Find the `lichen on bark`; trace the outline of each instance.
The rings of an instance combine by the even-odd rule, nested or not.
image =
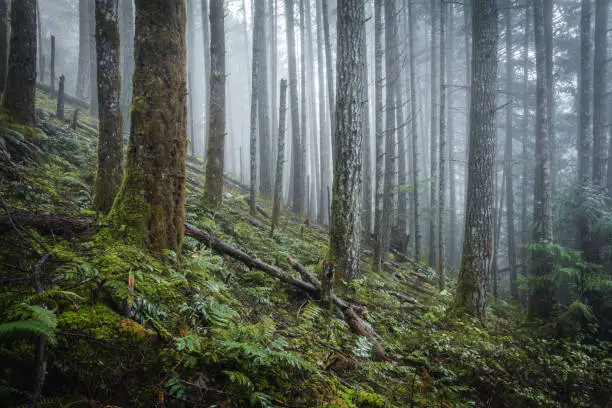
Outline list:
[[[110,215],[113,224],[125,230],[126,237],[131,243],[148,247],[152,252],[160,252],[167,248],[178,252],[182,243],[184,232],[184,207],[186,176],[185,164],[187,143],[186,74],[186,55],[185,32],[186,17],[184,0],[136,0],[135,72],[133,78],[133,102],[131,116],[131,130],[124,179]]]

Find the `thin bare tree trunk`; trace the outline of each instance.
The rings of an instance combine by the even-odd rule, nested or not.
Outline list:
[[[382,36],[383,25],[382,20],[383,4],[382,0],[374,0],[375,14],[375,119],[376,161],[375,184],[375,212],[374,233],[375,237],[374,250],[374,267],[377,272],[381,271],[384,260],[384,233],[385,229],[383,216],[384,202],[384,172],[385,154],[384,147],[385,135],[383,127],[383,80],[382,76],[383,62],[383,53]]]
[[[273,149],[270,128],[270,118],[268,84],[268,66],[266,32],[266,15],[265,2],[262,0],[254,2],[255,12],[254,32],[253,39],[258,42],[258,54],[253,58],[257,58],[258,70],[258,114],[259,136],[259,173],[260,191],[267,195],[273,194]]]
[[[439,126],[439,162],[438,209],[438,266],[439,284],[440,290],[444,290],[446,283],[445,260],[445,227],[444,229],[445,217],[446,179],[446,154],[446,89],[446,27],[447,7],[446,0],[440,0],[440,70],[439,74],[440,80],[440,108],[439,115],[440,119]]]
[[[594,57],[594,70],[593,85],[594,89],[593,114],[593,146],[592,169],[592,182],[594,187],[599,188],[603,188],[605,163],[604,147],[606,138],[606,130],[608,117],[608,113],[606,100],[607,96],[607,40],[608,14],[609,0],[595,0],[595,25],[594,44],[595,48]]]
[[[509,269],[510,275],[510,283],[511,295],[513,299],[518,299],[518,293],[516,283],[518,277],[516,267],[516,249],[515,236],[514,213],[514,191],[513,186],[514,182],[513,167],[513,109],[512,98],[510,95],[513,87],[514,71],[512,47],[512,11],[509,7],[505,12],[506,50],[506,87],[508,94],[506,97],[506,125],[505,138],[504,161],[504,176],[506,184],[506,221]]]
[[[274,230],[279,224],[281,206],[282,196],[282,184],[285,155],[285,132],[286,110],[287,81],[285,79],[281,79],[280,86],[280,97],[279,118],[278,141],[277,167],[276,172],[275,187],[271,233],[273,234]]]
[[[319,129],[320,137],[320,159],[321,171],[319,208],[318,212],[319,218],[319,223],[324,224],[328,222],[328,213],[329,203],[327,199],[327,189],[331,184],[332,167],[330,129],[329,124],[326,119],[327,115],[325,87],[325,78],[324,45],[321,0],[316,0],[317,28],[317,54],[318,76]]]
[[[330,116],[331,132],[330,130],[332,151],[332,167],[335,160],[336,145],[335,136],[335,96],[334,84],[333,69],[331,43],[331,35],[329,25],[329,20],[328,1],[324,0],[321,0],[324,37],[325,50],[327,79],[327,90]]]
[[[222,203],[224,168],[226,125],[226,94],[225,31],[224,0],[211,0],[210,7],[210,14],[211,42],[210,46],[211,68],[209,83],[209,107],[208,111],[210,116],[207,122],[209,128],[207,133],[209,137],[205,179],[208,202],[215,209]]]
[[[552,229],[552,197],[550,151],[550,140],[549,111],[548,106],[549,98],[548,94],[551,90],[547,79],[546,58],[545,21],[544,0],[535,0],[534,7],[534,24],[537,80],[536,107],[535,173],[534,198],[534,241],[542,246],[533,252],[535,274],[540,278],[530,297],[529,312],[544,318],[548,317],[552,309],[552,276],[554,261],[551,250],[545,246],[553,242]]]
[[[413,234],[414,236],[414,253],[416,261],[420,260],[420,256],[421,250],[420,246],[421,238],[419,224],[419,176],[418,143],[417,120],[416,81],[415,46],[415,39],[416,33],[412,0],[408,0],[408,17],[410,30],[409,35],[409,50],[410,54],[409,58],[410,70],[410,107],[411,113],[410,117],[412,138],[412,166],[413,202],[412,207],[414,222]]]
[[[432,267],[436,265],[436,224],[435,220],[438,212],[437,204],[438,166],[437,162],[438,156],[438,130],[439,120],[438,116],[439,108],[437,97],[439,92],[438,83],[439,78],[438,59],[439,43],[437,39],[438,7],[438,2],[434,0],[430,2],[432,19],[430,37],[431,43],[430,54],[431,63],[430,72],[430,177],[430,206],[429,237],[428,264]]]
[[[90,64],[89,45],[89,34],[90,36],[89,18],[88,14],[89,10],[88,0],[79,0],[79,40],[78,63],[78,67],[76,91],[76,96],[79,98],[84,99],[86,95],[86,90],[88,78],[90,71],[89,62]]]

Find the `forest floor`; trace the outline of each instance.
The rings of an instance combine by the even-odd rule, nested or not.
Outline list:
[[[567,336],[553,335],[549,327],[529,321],[518,305],[490,298],[487,323],[449,314],[453,293],[436,289],[434,272],[423,265],[391,258],[380,275],[370,269],[370,250],[362,249],[363,277],[350,283],[350,301],[358,305],[358,315],[371,338],[355,335],[342,312],[328,310],[310,294],[267,273],[214,250],[192,237],[186,237],[182,254],[168,252],[158,259],[126,243],[120,227],[115,229],[90,210],[95,163],[96,121],[83,110],[77,130],[55,120],[53,100],[38,92],[38,130],[11,125],[10,118],[0,118],[0,164],[2,209],[0,213],[0,396],[3,406],[26,406],[42,366],[47,372],[39,407],[148,407],[152,406],[285,407],[612,407],[612,345],[579,332]],[[325,228],[305,225],[302,219],[284,211],[279,229],[270,234],[270,202],[262,199],[258,214],[249,216],[248,192],[232,181],[227,184],[222,206],[214,212],[200,205],[202,163],[195,159],[188,160],[189,184],[186,212],[189,224],[299,280],[304,277],[291,266],[297,261],[316,274],[321,268],[329,239]],[[46,365],[33,358],[41,339],[45,339]],[[385,358],[375,358],[374,342],[385,350]],[[79,228],[71,228],[73,220],[86,220]],[[52,224],[31,221],[38,215]],[[71,117],[75,107],[67,106],[67,117]]]

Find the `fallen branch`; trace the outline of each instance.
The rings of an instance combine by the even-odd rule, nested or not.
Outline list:
[[[287,258],[288,263],[301,275],[303,279],[309,282],[319,289],[321,289],[321,281],[310,271],[305,267],[296,261],[291,258]]]

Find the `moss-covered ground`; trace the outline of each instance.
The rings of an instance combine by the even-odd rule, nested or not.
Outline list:
[[[71,236],[43,235],[32,229],[8,228],[0,235],[0,406],[25,406],[35,382],[35,340],[47,338],[47,377],[39,407],[150,407],[154,406],[283,407],[607,407],[612,401],[612,346],[592,338],[585,332],[573,333],[572,337],[556,338],[527,320],[519,306],[490,298],[487,323],[448,316],[452,295],[435,289],[432,271],[396,260],[387,264],[380,276],[369,269],[370,251],[363,250],[363,277],[351,282],[352,299],[365,305],[363,319],[377,331],[389,361],[373,361],[370,341],[351,333],[341,314],[330,313],[302,292],[186,237],[182,253],[168,252],[156,259],[126,241],[121,226],[110,226],[106,220],[91,211],[91,189],[95,168],[95,121],[84,111],[76,132],[66,123],[58,123],[53,116],[53,101],[39,93],[39,129],[11,128],[10,118],[0,118],[1,184],[2,215],[24,211],[41,214],[68,214],[95,219],[94,228]],[[288,256],[316,271],[327,249],[327,230],[306,225],[289,212],[283,214],[281,227],[270,235],[270,220],[262,215],[248,216],[247,192],[228,184],[223,203],[214,213],[200,206],[202,164],[191,159],[187,216],[190,223],[271,264],[291,272]],[[37,295],[32,273],[45,252],[54,255],[42,264],[40,279],[45,292]],[[271,204],[262,199],[261,205],[269,210]]]

